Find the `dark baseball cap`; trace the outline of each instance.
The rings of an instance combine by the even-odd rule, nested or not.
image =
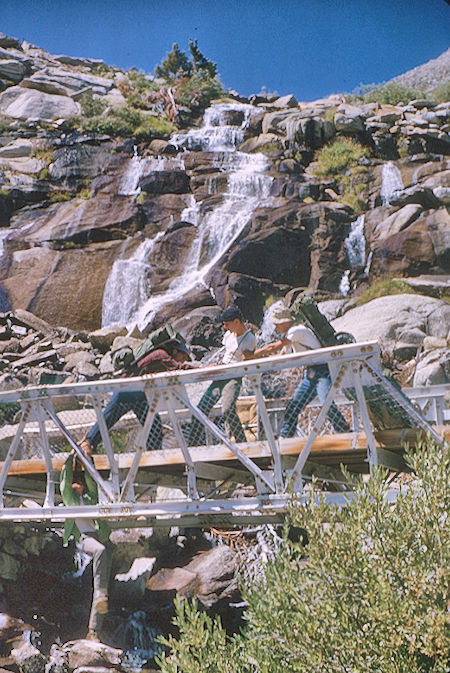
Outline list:
[[[241,311],[237,306],[227,307],[221,314],[220,317],[220,322],[226,322],[234,320],[237,318],[242,320],[243,318]]]

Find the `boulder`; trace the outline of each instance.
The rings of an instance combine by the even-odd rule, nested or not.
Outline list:
[[[237,593],[238,585],[236,576],[237,564],[237,555],[228,545],[219,545],[209,551],[196,555],[190,563],[184,567],[184,570],[197,576],[196,581],[195,594],[201,603],[206,607],[210,607],[225,597],[229,597]],[[190,595],[194,588],[191,584]]]
[[[16,38],[8,36],[0,31],[0,47],[4,48],[8,48],[21,49],[21,41]]]
[[[62,646],[62,651],[67,654],[68,660],[68,665],[71,670],[77,669],[80,667],[93,666],[97,666],[109,668],[117,666],[120,667],[120,657],[123,651],[104,644],[83,639],[75,641],[69,641]]]
[[[412,294],[399,294],[375,299],[368,303],[351,309],[341,317],[332,321],[333,327],[339,332],[344,331],[352,333],[358,341],[378,340],[382,342],[399,342],[415,351],[426,336],[446,337],[450,327],[450,306],[443,300]]]
[[[396,192],[390,199],[390,206],[404,206],[408,204],[419,204],[425,209],[437,208],[441,205],[439,200],[433,192],[431,188],[420,186],[422,185],[414,185],[406,189]]]
[[[422,206],[418,204],[410,204],[405,206],[391,215],[384,219],[383,217],[384,211],[372,211],[365,219],[365,233],[371,243],[382,239],[386,239],[395,234],[403,230],[415,221],[423,210]]]
[[[30,310],[37,316],[54,325],[61,325],[75,329],[98,329],[101,323],[103,290],[113,263],[120,252],[121,241],[102,244],[92,244],[83,249],[73,249],[61,251],[39,247],[15,252],[8,256],[8,264],[0,270],[0,283],[8,295],[12,307]]]
[[[424,353],[420,358],[415,371],[413,382],[414,387],[434,385],[445,384],[450,382],[450,349],[445,347],[432,349]]]
[[[118,197],[104,195],[89,199],[76,199],[54,204],[50,206],[26,211],[12,219],[13,229],[8,237],[7,250],[21,248],[25,245],[38,245],[50,241],[59,241],[61,246],[66,241],[83,242],[122,238],[125,231],[132,235],[137,230],[140,220],[139,211],[131,197]]]
[[[176,194],[183,194],[190,191],[190,185],[189,178],[185,171],[173,169],[175,170],[164,170],[152,171],[139,180],[139,187],[145,192],[149,194],[163,194],[167,193]]]
[[[397,233],[377,241],[372,246],[373,256],[371,266],[371,272],[391,275],[398,273],[409,275],[415,275],[426,272],[431,268],[438,266],[443,269],[448,268],[450,261],[450,217],[446,209],[444,208],[438,210],[424,211],[416,221]]]
[[[298,107],[298,103],[296,99],[292,94],[288,94],[275,100],[275,101],[271,103],[272,106],[281,109]]]
[[[24,642],[11,651],[11,657],[22,673],[44,673],[46,660],[39,650],[29,642]]]
[[[80,110],[79,104],[73,101],[70,97],[47,94],[43,92],[18,86],[13,86],[0,94],[0,112],[7,116],[20,119],[54,119],[67,118],[78,114]]]
[[[2,162],[5,158],[9,159],[10,158],[29,157],[31,153],[33,148],[33,144],[30,140],[23,138],[19,138],[9,143],[0,148],[0,159]]]
[[[28,79],[38,81],[44,89],[48,85],[56,85],[62,87],[69,93],[75,93],[87,89],[96,94],[105,95],[114,87],[114,81],[109,79],[91,74],[80,70],[50,67],[40,70]]]
[[[117,326],[119,327],[108,327],[97,330],[89,334],[89,339],[93,347],[104,353],[110,349],[116,337],[127,335],[127,330],[125,326],[123,327]]]
[[[334,117],[334,124],[338,132],[349,134],[359,134],[364,131],[364,112],[360,107],[348,105],[340,105],[338,108]]]
[[[21,61],[13,59],[0,59],[0,77],[5,78],[16,84],[20,82],[23,78],[25,74],[26,70],[25,65]]]

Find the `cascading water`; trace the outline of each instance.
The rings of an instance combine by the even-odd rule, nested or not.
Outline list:
[[[118,194],[122,196],[137,196],[140,192],[139,181],[141,177],[147,173],[155,171],[164,170],[177,167],[184,169],[184,164],[180,159],[176,159],[163,157],[139,157],[136,145],[134,148],[134,153],[123,176],[118,188]]]
[[[350,232],[344,243],[350,268],[345,271],[340,282],[339,289],[341,295],[347,296],[350,290],[350,284],[349,277],[351,269],[360,266],[364,266],[366,259],[366,244],[364,234],[364,215],[361,215],[352,223]]]
[[[380,194],[383,206],[389,206],[391,200],[395,193],[404,189],[400,171],[391,160],[382,165],[382,182]]]
[[[150,624],[147,613],[143,611],[137,611],[130,614],[126,622],[118,628],[115,637],[120,643],[124,651],[121,663],[121,668],[127,671],[127,673],[138,673],[149,660],[152,660],[161,649],[161,646],[157,643],[157,638],[161,635],[161,631]]]
[[[192,199],[192,204],[181,213],[181,220],[193,223],[197,228],[197,234],[193,243],[186,255],[186,264],[164,294],[149,296],[128,323],[137,323],[142,330],[150,322],[155,314],[168,302],[179,299],[196,286],[205,286],[205,278],[211,269],[239,235],[247,223],[256,207],[269,202],[272,179],[266,173],[269,163],[265,156],[258,154],[249,155],[236,151],[236,144],[243,140],[245,127],[252,114],[258,111],[252,106],[235,103],[212,106],[206,111],[203,126],[186,134],[172,137],[171,142],[179,147],[219,153],[213,163],[214,168],[227,174],[227,185],[221,203],[203,214],[201,204]],[[239,126],[225,124],[226,115],[231,111],[241,113],[242,122]]]
[[[102,310],[102,327],[108,327],[128,324],[136,311],[147,299],[151,292],[150,279],[151,266],[148,260],[155,244],[163,234],[160,232],[152,239],[145,239],[129,258],[125,257],[127,252],[128,240],[124,244],[121,257],[115,261],[106,283],[103,297]]]

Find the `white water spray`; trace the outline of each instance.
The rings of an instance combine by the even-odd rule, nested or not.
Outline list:
[[[399,170],[392,161],[389,161],[382,166],[382,183],[380,193],[383,206],[389,206],[391,200],[397,192],[403,190],[404,186],[402,181],[401,174]]]
[[[114,263],[106,283],[103,297],[102,312],[102,327],[108,327],[128,324],[136,311],[147,299],[151,292],[150,275],[152,267],[149,261],[153,247],[163,235],[161,231],[152,239],[145,239],[130,257],[126,257],[128,245],[128,240],[124,244],[121,256]]]
[[[227,183],[222,202],[211,210],[203,213],[201,204],[193,199],[191,205],[182,212],[180,219],[194,224],[197,228],[197,235],[186,255],[186,264],[172,282],[168,290],[163,294],[149,296],[129,322],[137,324],[141,330],[145,328],[157,313],[168,303],[179,299],[195,287],[206,286],[205,280],[208,273],[239,235],[249,220],[256,207],[270,203],[270,190],[273,179],[266,174],[269,164],[265,156],[258,154],[247,155],[236,151],[236,142],[242,141],[245,126],[251,114],[257,112],[257,108],[236,103],[212,106],[205,113],[205,122],[201,129],[192,130],[186,134],[174,136],[170,141],[178,146],[219,153],[213,160],[213,167],[227,174]],[[232,126],[222,123],[226,118],[226,113],[232,110],[242,112],[242,122],[240,126]]]
[[[351,269],[360,266],[364,266],[366,259],[366,245],[364,233],[364,228],[365,224],[364,215],[360,215],[351,225],[351,230],[344,243],[350,268],[345,271],[341,279],[339,286],[339,291],[342,296],[347,296],[350,290],[350,284],[349,277]]]

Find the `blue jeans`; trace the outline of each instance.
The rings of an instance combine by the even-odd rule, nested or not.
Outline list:
[[[287,405],[284,416],[280,433],[280,437],[293,437],[295,433],[299,414],[310,401],[316,396],[323,405],[331,386],[331,381],[327,364],[314,367],[307,367],[302,381],[295,391],[292,399]],[[349,432],[351,428],[333,401],[328,411],[327,416],[337,432]]]
[[[223,420],[228,424],[230,433],[234,436],[236,442],[246,442],[245,433],[236,410],[236,402],[238,398],[241,387],[241,378],[218,381],[211,383],[198,404],[198,409],[202,411],[207,416],[212,408],[221,398],[222,404],[222,412]],[[206,442],[205,430],[201,422],[197,418],[192,418],[188,435],[187,442],[189,446],[200,445],[204,445]],[[222,423],[215,422],[220,428]]]
[[[134,412],[140,424],[144,424],[149,408],[145,394],[141,391],[129,392],[119,392],[114,394],[103,412],[107,428],[109,429],[126,413],[131,410]],[[160,417],[156,413],[147,439],[146,446],[147,450],[156,449],[161,449],[163,433]],[[95,450],[96,446],[101,440],[101,435],[98,423],[95,423],[87,435],[87,439]]]

